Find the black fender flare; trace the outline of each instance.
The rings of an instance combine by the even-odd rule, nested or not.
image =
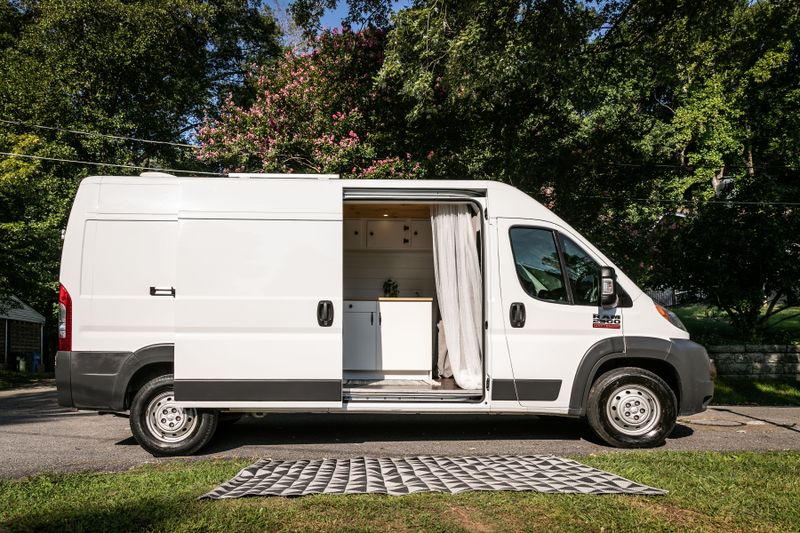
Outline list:
[[[169,344],[165,343],[146,346],[138,350],[125,359],[114,382],[112,398],[112,409],[121,411],[125,409],[125,397],[129,383],[133,377],[138,371],[147,366],[152,364],[163,363],[174,364],[174,344]]]
[[[670,359],[672,344],[670,340],[651,337],[624,337],[620,336],[600,340],[587,350],[578,366],[573,383],[570,397],[569,410],[570,415],[585,416],[589,392],[599,369],[602,365],[610,360],[624,358],[650,359],[663,361],[672,367],[679,381],[678,386],[680,390],[681,372]]]

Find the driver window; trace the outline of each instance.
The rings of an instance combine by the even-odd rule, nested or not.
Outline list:
[[[599,305],[599,290],[600,269],[597,263],[573,241],[564,235],[558,234],[561,244],[574,303],[578,305]]]
[[[566,303],[568,302],[561,265],[554,235],[550,230],[522,227],[515,227],[510,229],[510,237],[517,275],[523,288],[528,295],[542,300]]]

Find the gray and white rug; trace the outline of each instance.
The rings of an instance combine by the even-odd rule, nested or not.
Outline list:
[[[426,456],[398,458],[365,458],[282,461],[263,459],[240,471],[235,477],[200,498],[224,499],[248,496],[300,496],[312,494],[377,494],[400,495],[422,492],[441,492],[458,493],[468,491],[532,491],[549,493],[664,495],[666,491],[636,483],[613,474],[584,465],[575,461],[554,456],[535,455],[529,456],[444,457]]]

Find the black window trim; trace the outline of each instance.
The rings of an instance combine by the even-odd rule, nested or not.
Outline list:
[[[567,300],[570,305],[576,305],[574,301],[574,297],[572,289],[572,282],[569,275],[569,270],[566,262],[563,248],[560,237],[561,236],[560,232],[554,230],[552,231],[558,253],[562,274],[566,290]]]
[[[514,262],[515,274],[517,281],[525,294],[535,300],[551,304],[566,305],[595,308],[600,308],[600,303],[595,305],[589,304],[575,304],[572,291],[572,282],[569,276],[560,238],[562,235],[572,241],[574,245],[580,249],[596,263],[601,266],[593,255],[588,253],[576,240],[569,235],[557,229],[540,226],[520,224],[516,224],[509,227],[508,233],[509,245],[511,249]],[[562,279],[565,285],[566,301],[546,300],[530,294],[526,291],[516,271],[517,259],[513,244],[511,240],[511,231],[518,228],[525,229],[541,230],[550,232],[555,244],[559,257]],[[627,308],[632,307],[632,300],[625,289],[618,283],[616,283],[619,299],[617,308]]]
[[[512,257],[514,261],[515,277],[523,291],[527,296],[541,302],[560,305],[573,305],[571,299],[571,293],[569,288],[569,281],[566,273],[564,269],[564,263],[555,229],[543,227],[518,224],[510,226],[508,232],[509,246],[511,247]],[[546,231],[550,233],[559,257],[559,267],[561,271],[562,281],[565,286],[565,294],[567,299],[564,301],[551,300],[540,298],[529,293],[522,284],[519,275],[516,271],[517,262],[517,258],[511,238],[511,231],[518,229],[530,229]]]

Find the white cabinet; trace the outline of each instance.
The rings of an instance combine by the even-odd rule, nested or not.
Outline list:
[[[343,369],[352,373],[348,378],[357,379],[430,379],[432,370],[432,300],[428,298],[382,298],[377,301],[345,301],[343,324]]]
[[[371,249],[376,250],[402,250],[406,249],[423,250],[430,250],[432,246],[432,239],[431,222],[427,219],[377,219],[373,220],[355,219],[346,219],[343,223],[343,245],[345,250]]]
[[[378,305],[380,316],[380,328],[378,358],[379,368],[386,372],[399,372],[404,374],[423,375],[430,379],[432,368],[432,301],[428,299],[380,299]]]
[[[432,229],[430,220],[410,220],[411,228],[411,240],[412,248],[417,249],[425,249],[429,250],[432,249]]]
[[[363,221],[359,219],[351,219],[343,221],[343,245],[344,249],[361,249],[365,247]]]
[[[410,222],[403,220],[396,220],[389,219],[385,220],[368,220],[366,224],[367,228],[366,245],[367,249],[391,249],[406,248],[410,247]]]

